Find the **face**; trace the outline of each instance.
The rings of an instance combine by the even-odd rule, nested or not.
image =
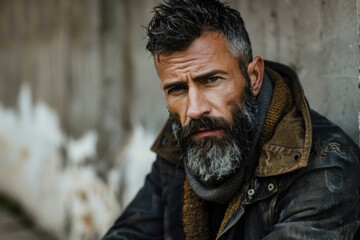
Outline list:
[[[255,134],[255,122],[256,102],[254,97],[247,86],[242,99],[242,107],[235,107],[232,111],[232,121],[230,122],[220,117],[211,117],[203,116],[198,119],[193,119],[183,128],[178,120],[174,119],[170,113],[170,119],[172,122],[173,135],[177,138],[179,145],[183,150],[185,167],[191,172],[193,176],[197,177],[200,181],[216,185],[234,173],[240,174],[244,174],[244,161],[248,158],[253,142],[253,137]],[[216,131],[221,130],[221,135],[197,138],[195,136],[199,129],[204,129],[204,131]]]
[[[199,37],[187,50],[160,56],[160,61],[155,62],[162,82],[161,86],[165,93],[168,106],[174,134],[183,150],[185,165],[191,173],[204,182],[217,184],[238,169],[242,168],[244,160],[248,155],[252,144],[251,140],[254,133],[254,118],[256,110],[255,99],[251,92],[250,87],[246,85],[246,81],[250,84],[250,79],[246,74],[244,78],[239,69],[237,61],[228,53],[226,41],[222,35],[215,33],[209,33]]]
[[[245,87],[245,79],[241,73],[236,59],[228,52],[226,38],[217,32],[213,32],[204,34],[192,43],[192,45],[184,51],[160,55],[160,62],[156,59],[156,67],[160,78],[162,82],[161,87],[165,93],[167,105],[170,112],[174,117],[180,121],[182,126],[186,125],[191,119],[198,119],[202,116],[221,117],[231,122],[231,108],[235,105],[241,105],[240,100]],[[207,132],[201,131],[194,137],[201,138],[211,136],[221,135],[221,131]]]

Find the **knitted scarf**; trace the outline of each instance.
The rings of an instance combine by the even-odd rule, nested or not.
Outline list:
[[[264,144],[271,139],[278,124],[281,120],[292,108],[294,104],[290,90],[279,74],[269,68],[264,69],[272,81],[273,87],[273,95],[271,101],[257,145],[258,152]],[[209,239],[210,234],[209,231],[209,215],[206,209],[206,201],[197,196],[197,195],[193,190],[187,178],[184,182],[183,221],[184,231],[186,240],[202,240]],[[247,186],[246,182],[241,189],[235,194],[229,202],[225,214],[218,231],[218,235],[221,233],[233,214],[239,206],[242,198]]]

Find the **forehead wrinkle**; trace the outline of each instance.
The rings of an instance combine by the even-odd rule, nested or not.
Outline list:
[[[180,81],[187,81],[197,76],[215,69],[223,69],[221,62],[227,61],[227,58],[235,58],[229,53],[228,49],[226,39],[217,33],[216,35],[212,36],[208,40],[199,42],[196,39],[189,48],[184,51],[178,51],[162,54],[156,64],[159,69],[162,73],[160,77],[163,81],[169,82]],[[216,46],[215,48],[213,43],[214,39],[217,41]]]
[[[212,56],[216,53],[215,52],[209,53],[203,53],[199,52],[201,53],[192,53],[189,57],[189,54],[183,54],[183,56],[169,56],[163,59],[160,59],[160,63],[175,65],[183,65],[192,64],[192,63],[197,61],[201,62],[203,61],[207,61],[212,58],[204,58],[207,56]]]
[[[167,67],[166,70],[168,72],[167,75],[174,75],[178,77],[180,77],[180,75],[190,75],[191,77],[196,76],[199,72],[203,72],[209,70],[207,69],[212,69],[214,68],[210,66],[212,61],[206,61],[199,63],[199,62],[195,60],[190,60],[192,61],[188,61],[181,63],[175,64],[171,64],[171,66]]]

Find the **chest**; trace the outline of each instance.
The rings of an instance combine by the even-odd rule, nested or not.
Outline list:
[[[275,221],[273,211],[276,198],[277,187],[275,181],[269,179],[267,180],[261,179],[261,181],[253,180],[248,186],[244,195],[241,203],[232,216],[228,220],[219,239],[242,239],[253,240],[260,239],[270,231],[271,227]],[[184,183],[183,179],[174,178],[168,179],[163,190],[164,214],[164,233],[165,239],[169,239],[176,240],[185,239],[184,226],[183,205],[184,201],[184,191],[183,187]],[[228,207],[227,205],[211,204],[207,204],[207,208],[209,220],[208,222],[210,235],[210,239],[215,239],[219,228]],[[193,224],[198,224],[195,220]]]

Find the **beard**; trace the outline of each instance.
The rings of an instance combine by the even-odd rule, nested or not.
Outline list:
[[[231,107],[231,114],[232,118],[230,122],[221,117],[216,117],[202,116],[198,119],[192,119],[182,128],[180,121],[176,119],[170,114],[171,124],[174,136],[178,141],[179,145],[183,152],[184,160],[185,165],[192,175],[202,182],[213,185],[217,185],[240,168],[243,168],[245,160],[249,155],[253,144],[253,140],[256,132],[255,115],[257,111],[256,100],[252,93],[250,88],[247,83],[241,101],[234,103]],[[217,130],[221,130],[222,134],[218,136],[205,137],[195,140],[194,135],[199,132],[199,129],[205,129],[206,131]]]

